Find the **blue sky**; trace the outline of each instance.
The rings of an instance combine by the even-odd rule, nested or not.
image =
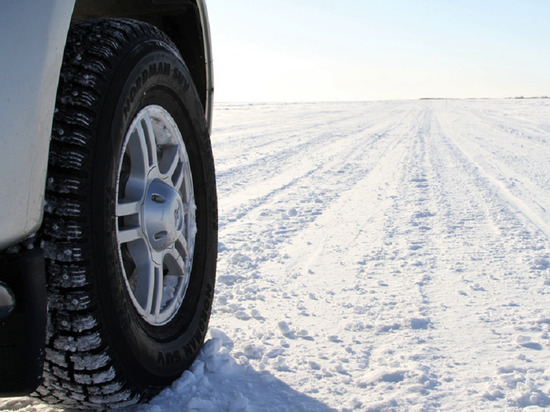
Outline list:
[[[422,97],[502,97],[550,95],[550,1],[542,0],[464,0],[416,0],[207,0],[214,49],[216,101],[274,102],[315,101],[345,101],[395,99],[414,99]]]

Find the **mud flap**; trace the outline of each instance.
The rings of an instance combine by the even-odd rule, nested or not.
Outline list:
[[[26,395],[36,389],[42,378],[46,332],[47,308],[45,271],[43,254],[41,250],[36,249],[12,255],[4,254],[0,256],[0,281],[10,289],[15,299],[15,308],[7,318],[0,321],[0,396],[15,396]]]

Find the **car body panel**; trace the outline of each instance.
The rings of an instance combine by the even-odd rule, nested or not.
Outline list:
[[[2,5],[0,16],[1,35],[0,40],[0,72],[2,76],[0,83],[0,196],[0,250],[32,234],[41,225],[49,144],[56,93],[64,46],[74,2],[63,0],[40,0],[38,1],[8,2]]]
[[[211,128],[213,95],[212,56],[207,12],[204,0],[81,0],[25,0],[3,4],[0,16],[0,74],[0,123],[2,127],[0,131],[0,250],[11,246],[33,234],[41,225],[44,203],[45,181],[52,121],[59,75],[67,33],[72,18],[103,17],[126,17],[139,19],[155,24],[166,31],[179,48],[191,71],[204,107],[207,124]],[[191,6],[193,13],[186,13]]]

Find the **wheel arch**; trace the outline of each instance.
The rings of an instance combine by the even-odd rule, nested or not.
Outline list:
[[[156,26],[169,36],[180,52],[190,72],[204,109],[209,130],[211,129],[213,101],[213,81],[212,54],[209,25],[206,7],[204,0],[97,0],[76,0],[72,20],[79,20],[93,18],[130,18],[148,23]]]

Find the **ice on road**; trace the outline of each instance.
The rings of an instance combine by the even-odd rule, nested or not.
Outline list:
[[[275,410],[486,410],[498,408],[550,407],[550,100],[428,100],[393,102],[293,104],[217,104],[212,141],[216,163],[219,204],[219,245],[218,278],[208,343],[191,370],[140,410]]]

